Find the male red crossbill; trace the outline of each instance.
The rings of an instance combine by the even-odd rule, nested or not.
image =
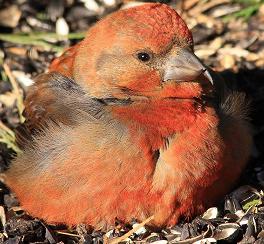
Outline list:
[[[160,227],[174,225],[182,217],[192,217],[212,205],[230,190],[240,175],[249,157],[252,139],[244,113],[245,107],[242,95],[231,93],[222,95],[221,88],[224,84],[213,85],[213,80],[208,70],[194,54],[192,36],[185,23],[175,11],[164,4],[149,3],[137,7],[121,10],[106,17],[90,28],[85,39],[76,46],[71,48],[60,58],[54,61],[50,68],[50,72],[39,77],[34,85],[29,91],[25,102],[27,119],[25,126],[30,133],[21,140],[23,150],[12,163],[7,173],[7,183],[16,194],[23,208],[33,215],[52,223],[64,223],[70,225],[84,223],[98,229],[113,226],[116,219],[127,222],[135,217],[139,222],[154,214],[154,219],[149,225]]]

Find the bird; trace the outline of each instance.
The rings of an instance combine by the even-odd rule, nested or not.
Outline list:
[[[84,39],[53,61],[48,72],[40,75],[36,78],[35,83],[28,91],[25,101],[25,116],[24,133],[19,136],[22,150],[12,162],[5,174],[6,183],[16,195],[22,207],[30,214],[52,224],[65,224],[71,226],[83,223],[96,229],[106,229],[114,226],[117,220],[127,224],[132,218],[141,221],[153,216],[148,225],[157,228],[169,227],[177,224],[180,220],[193,218],[215,204],[234,187],[247,163],[251,154],[252,142],[251,126],[248,120],[248,105],[244,94],[228,89],[222,80],[218,80],[213,72],[195,55],[192,34],[183,20],[174,9],[163,3],[144,3],[146,4],[116,11],[106,16],[89,29]]]

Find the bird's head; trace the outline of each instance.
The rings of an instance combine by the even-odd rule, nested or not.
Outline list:
[[[201,82],[198,82],[200,76],[206,77],[207,83],[212,83],[212,79],[207,69],[193,53],[193,42],[191,33],[185,23],[177,13],[167,5],[158,3],[148,3],[143,5],[121,10],[114,13],[101,20],[89,30],[86,37],[81,44],[75,59],[73,77],[93,96],[99,98],[119,98],[123,99],[162,98],[174,97],[183,98],[190,98],[199,96],[202,91],[202,87]]]

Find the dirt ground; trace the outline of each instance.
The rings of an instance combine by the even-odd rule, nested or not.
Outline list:
[[[154,232],[133,220],[125,226],[117,224],[116,228],[106,232],[94,231],[82,225],[70,229],[65,226],[53,226],[30,216],[21,209],[13,193],[8,190],[4,183],[0,183],[0,243],[12,244],[19,243],[152,243],[160,244],[177,243],[264,243],[264,210],[263,199],[264,173],[264,56],[264,0],[202,0],[188,0],[182,1],[168,0],[163,2],[175,8],[187,23],[193,34],[196,55],[200,57],[204,63],[220,73],[228,83],[237,90],[244,91],[251,102],[250,116],[254,135],[254,147],[249,164],[233,192],[223,198],[218,205],[210,209],[205,213],[191,221],[182,220],[177,226],[158,232]],[[0,172],[4,172],[11,160],[19,149],[16,145],[14,129],[23,122],[23,100],[29,86],[36,75],[46,71],[52,59],[60,55],[64,49],[78,42],[83,37],[86,30],[105,15],[118,9],[130,1],[112,0],[52,0],[48,1],[26,0],[0,0],[0,143]]]

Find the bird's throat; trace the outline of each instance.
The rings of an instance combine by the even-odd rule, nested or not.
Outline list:
[[[110,109],[113,116],[115,118],[126,125],[130,129],[132,134],[143,133],[148,137],[151,143],[157,144],[155,138],[167,138],[177,133],[180,133],[185,130],[189,128],[195,121],[198,116],[203,113],[203,109],[195,100],[191,99],[162,99],[160,100],[151,100],[131,103],[131,104],[123,106],[122,105],[110,106]],[[154,148],[159,148],[159,145],[153,145]]]

